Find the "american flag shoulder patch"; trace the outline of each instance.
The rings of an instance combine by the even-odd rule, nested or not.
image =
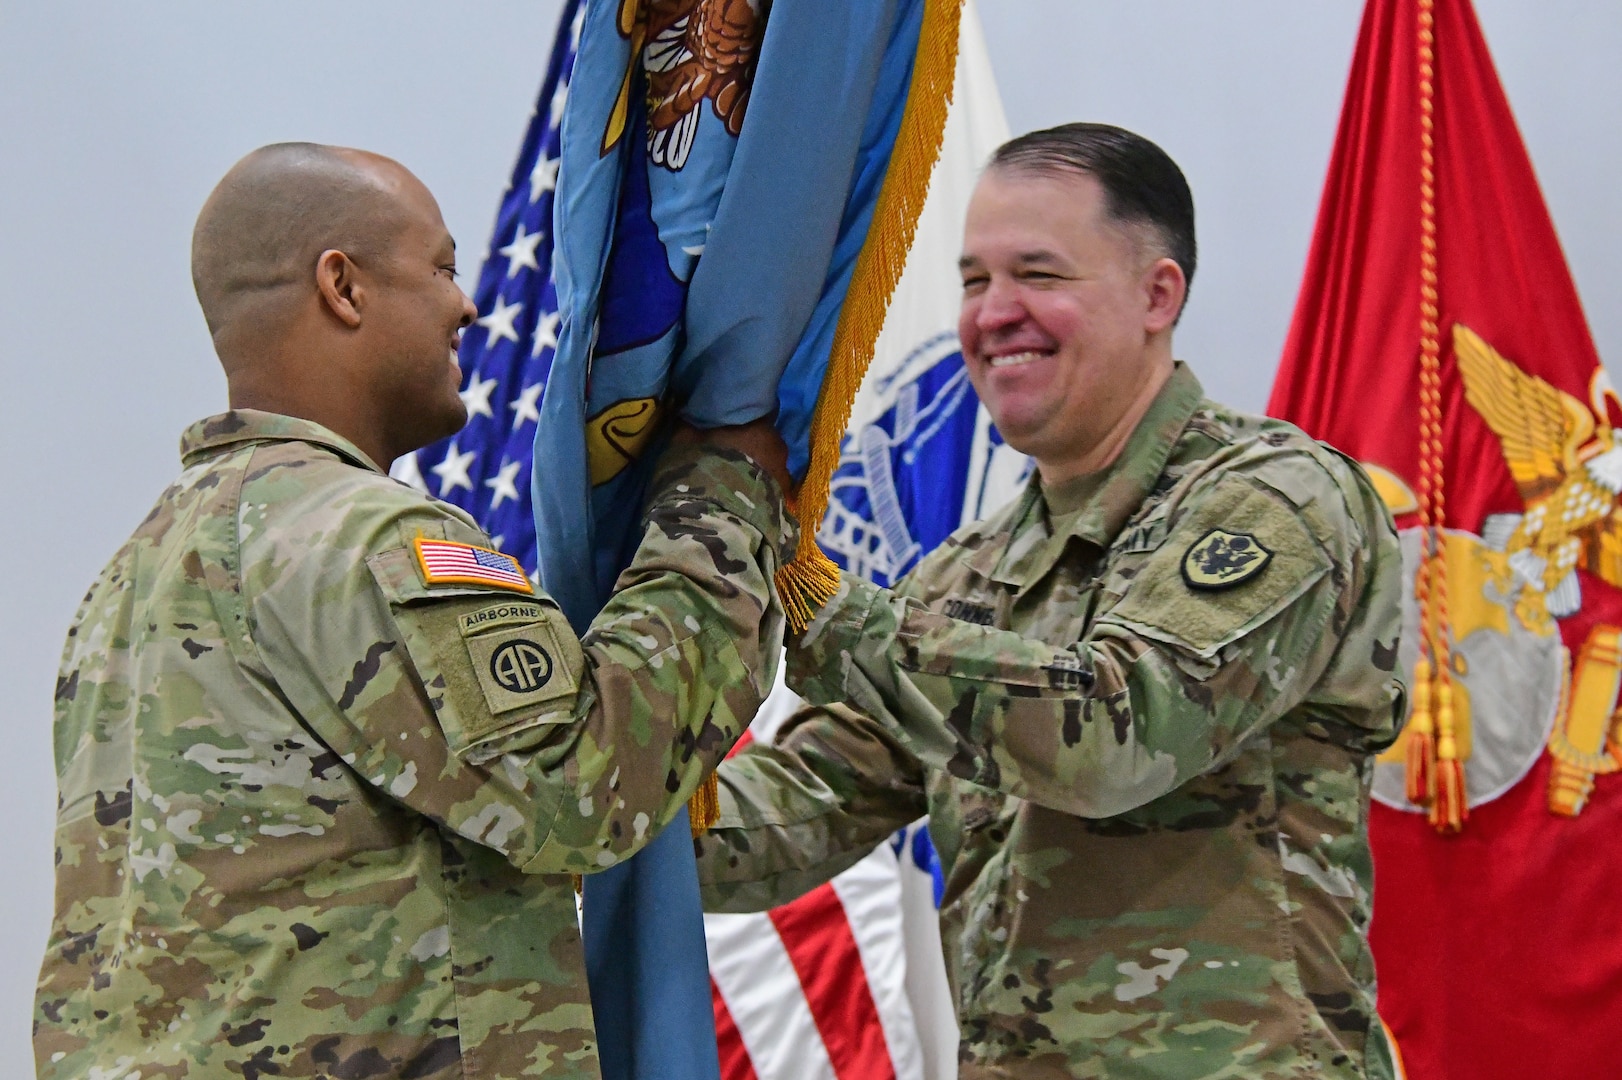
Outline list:
[[[418,536],[413,543],[425,584],[478,584],[495,586],[533,595],[533,586],[516,559],[502,552],[469,544]]]

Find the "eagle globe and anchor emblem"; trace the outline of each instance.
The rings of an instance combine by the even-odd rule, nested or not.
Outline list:
[[[1504,458],[1524,504],[1523,513],[1489,515],[1480,534],[1444,528],[1439,551],[1446,575],[1455,719],[1469,807],[1479,806],[1507,792],[1531,770],[1546,747],[1553,759],[1548,806],[1559,815],[1580,813],[1598,777],[1622,767],[1616,716],[1618,693],[1622,688],[1622,627],[1595,624],[1574,657],[1564,648],[1557,624],[1583,607],[1579,567],[1614,587],[1622,587],[1622,453],[1610,420],[1622,403],[1602,368],[1593,373],[1587,404],[1521,369],[1463,324],[1454,326],[1454,350],[1467,401],[1500,440]],[[1418,527],[1400,530],[1404,566],[1403,627],[1397,662],[1412,671],[1420,632],[1414,584],[1423,538]],[[1404,767],[1408,730],[1377,760],[1373,798],[1398,810],[1423,811],[1406,797]],[[1364,464],[1393,516],[1414,512],[1419,502],[1407,484],[1387,468]]]

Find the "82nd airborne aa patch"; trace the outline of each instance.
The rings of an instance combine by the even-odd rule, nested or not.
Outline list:
[[[1219,590],[1240,584],[1260,574],[1272,557],[1272,553],[1250,534],[1230,532],[1222,529],[1213,529],[1189,547],[1182,560],[1182,575],[1190,588],[1198,590]]]

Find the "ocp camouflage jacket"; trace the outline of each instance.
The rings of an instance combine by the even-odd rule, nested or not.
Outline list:
[[[1388,515],[1358,467],[1286,424],[1244,416],[1203,399],[1196,378],[1180,365],[1111,467],[1045,494],[1038,479],[1003,513],[954,534],[892,593],[850,579],[789,653],[789,683],[815,705],[788,722],[773,746],[754,745],[722,765],[722,823],[701,842],[707,907],[752,911],[790,899],[849,865],[898,827],[927,812],[946,878],[941,929],[961,1026],[963,1078],[1391,1077],[1390,1050],[1374,1010],[1374,969],[1367,943],[1372,879],[1366,828],[1373,755],[1395,740],[1404,702],[1395,668],[1401,560]]]
[[[782,623],[768,591],[784,521],[775,487],[742,456],[691,450],[671,455],[655,482],[643,546],[584,641],[462,512],[389,479],[353,445],[309,421],[239,410],[195,424],[183,438],[184,472],[98,579],[70,630],[57,693],[55,731],[59,786],[56,912],[38,989],[34,1042],[40,1078],[428,1078],[597,1077],[598,1064],[571,878],[628,858],[671,819],[747,724],[774,677]]]

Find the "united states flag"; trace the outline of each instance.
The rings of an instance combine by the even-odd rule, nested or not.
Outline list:
[[[528,592],[532,590],[531,582],[513,557],[500,552],[458,542],[434,540],[420,537],[415,540],[415,548],[426,579],[430,584],[445,582],[485,583]]]
[[[473,297],[481,315],[463,334],[459,355],[469,422],[458,435],[398,460],[394,475],[468,511],[492,537],[496,546],[516,558],[532,581],[536,580],[537,554],[530,488],[534,436],[541,396],[552,363],[560,320],[552,274],[553,204],[561,141],[560,126],[581,25],[582,0],[566,0],[552,57],[510,183],[502,199],[493,236]]]

